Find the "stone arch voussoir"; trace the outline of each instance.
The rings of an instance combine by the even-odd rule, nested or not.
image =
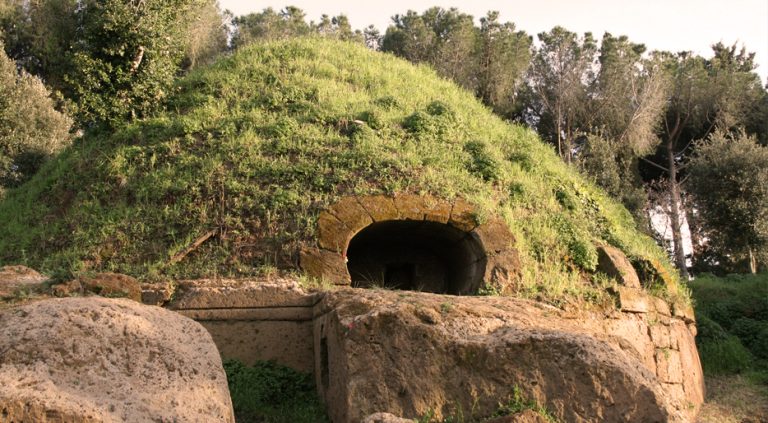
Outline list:
[[[349,285],[351,281],[346,259],[348,245],[356,234],[375,223],[401,220],[434,222],[444,224],[465,232],[481,246],[486,263],[483,281],[486,287],[502,293],[513,288],[519,276],[520,265],[514,238],[505,222],[496,216],[478,223],[476,208],[461,198],[448,201],[429,196],[405,194],[392,196],[379,195],[363,196],[349,196],[343,198],[320,213],[317,226],[317,246],[303,247],[300,252],[300,266],[310,276],[331,281],[338,285]]]

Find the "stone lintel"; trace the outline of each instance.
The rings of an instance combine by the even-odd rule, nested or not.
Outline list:
[[[295,282],[282,279],[270,280],[217,280],[179,281],[179,288],[173,301],[167,307],[171,309],[178,310],[212,309],[221,308],[264,308],[287,307],[312,307],[319,299],[319,294],[306,292]]]

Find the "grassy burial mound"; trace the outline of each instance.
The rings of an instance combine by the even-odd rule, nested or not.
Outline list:
[[[673,269],[652,239],[638,232],[629,212],[567,166],[530,130],[504,122],[468,93],[430,70],[353,44],[317,39],[301,39],[249,46],[181,80],[164,114],[127,125],[112,133],[92,133],[79,140],[25,185],[9,193],[0,205],[0,264],[24,264],[63,277],[83,272],[112,271],[147,279],[253,275],[272,269],[298,269],[298,248],[315,240],[318,214],[343,196],[404,193],[429,195],[448,200],[462,198],[476,207],[479,222],[493,215],[504,219],[515,238],[522,268],[515,294],[557,303],[574,299],[601,301],[610,280],[597,272],[597,245],[608,244],[621,249],[645,277],[646,287],[669,296],[679,296]]]

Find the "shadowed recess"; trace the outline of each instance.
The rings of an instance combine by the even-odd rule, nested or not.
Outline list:
[[[475,294],[482,283],[486,262],[485,253],[480,242],[468,233],[445,224],[428,221],[418,221],[402,220],[375,223],[365,228],[352,238],[347,251],[348,260],[348,268],[354,287],[383,287],[393,289],[410,290],[459,295]]]

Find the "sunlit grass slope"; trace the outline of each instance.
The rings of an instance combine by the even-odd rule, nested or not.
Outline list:
[[[344,195],[380,193],[427,193],[448,199],[461,196],[476,204],[485,215],[492,213],[504,217],[517,238],[524,269],[520,295],[557,300],[570,297],[589,297],[602,290],[591,274],[597,263],[595,244],[608,243],[618,247],[635,260],[658,260],[673,274],[663,253],[650,238],[640,234],[628,212],[561,162],[530,130],[503,122],[467,92],[428,69],[351,44],[317,39],[303,39],[250,46],[185,78],[176,89],[167,113],[129,125],[112,134],[89,134],[45,167],[30,183],[10,193],[0,206],[0,263],[23,263],[62,276],[88,271],[116,271],[144,278],[251,275],[269,267],[296,269],[296,251],[301,242],[313,239],[318,212]],[[211,229],[218,233],[176,264],[170,259]]]

